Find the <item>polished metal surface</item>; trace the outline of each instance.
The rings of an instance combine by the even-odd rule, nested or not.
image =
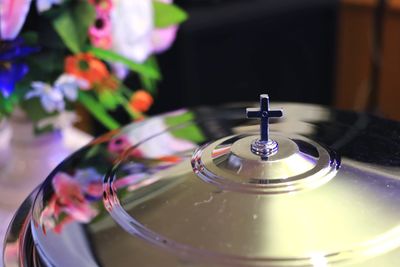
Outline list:
[[[210,144],[205,145],[196,150],[192,158],[192,166],[196,174],[205,181],[212,183],[225,190],[234,190],[240,192],[252,192],[260,194],[270,194],[294,192],[300,190],[312,188],[319,186],[328,181],[335,175],[340,165],[340,160],[334,155],[316,143],[306,138],[294,135],[293,136],[274,133],[270,135],[280,148],[277,152],[266,159],[252,153],[249,148],[253,141],[258,135],[246,134],[236,135],[220,139]]]
[[[283,116],[282,110],[269,110],[269,96],[266,94],[261,94],[260,97],[260,108],[247,108],[246,111],[247,118],[260,118],[260,138],[255,138],[251,144],[251,151],[255,154],[259,156],[263,159],[267,159],[269,157],[273,155],[277,152],[279,148],[278,143],[274,140],[269,138],[269,118],[278,118]]]
[[[250,148],[251,146],[251,151],[255,154],[266,160],[278,152],[279,147],[278,143],[274,140],[272,139],[268,139],[268,141],[262,141],[257,138],[255,138],[251,143]]]
[[[206,108],[174,112],[129,125],[121,130],[101,137],[63,162],[26,201],[11,224],[5,245],[4,266],[139,266],[143,267],[166,266],[272,266],[312,266],[397,267],[400,259],[400,127],[398,123],[363,114],[331,110],[318,106],[307,106],[281,103],[286,116],[279,120],[270,120],[271,137],[279,146],[278,152],[264,160],[250,150],[251,144],[259,133],[259,125],[243,118],[243,105],[220,108]]]

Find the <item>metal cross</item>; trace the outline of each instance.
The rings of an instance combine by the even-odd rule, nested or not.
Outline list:
[[[282,110],[269,110],[269,97],[266,93],[261,95],[260,96],[260,108],[247,108],[246,111],[247,118],[261,118],[260,129],[261,134],[261,138],[260,141],[263,141],[268,142],[269,138],[269,118],[275,118],[284,116]]]

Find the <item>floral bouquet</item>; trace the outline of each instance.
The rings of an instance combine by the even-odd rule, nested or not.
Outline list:
[[[153,97],[156,92],[157,84],[161,77],[156,60],[155,55],[168,49],[174,41],[178,26],[187,16],[185,12],[168,0],[0,0],[0,118],[9,116],[15,107],[21,108],[33,122],[37,133],[61,127],[73,122],[76,118],[73,111],[78,103],[85,108],[108,129],[114,129],[120,126],[111,113],[121,107],[134,119],[140,119],[153,103]],[[128,75],[132,78],[134,86],[127,86],[125,79]]]

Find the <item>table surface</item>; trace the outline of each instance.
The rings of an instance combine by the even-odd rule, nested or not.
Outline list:
[[[93,137],[75,128],[67,128],[62,131],[63,135],[63,141],[65,145],[73,151],[77,150],[87,144]],[[7,206],[2,202],[4,202],[2,198],[0,198],[0,249],[1,253],[0,254],[0,266],[3,267],[3,242],[8,226],[12,219],[15,212],[16,212],[16,208],[10,208],[9,204],[10,200],[7,200]],[[11,199],[14,203],[13,207],[17,207],[21,204],[21,200],[17,199]],[[34,186],[30,187],[30,191],[34,191]],[[49,173],[53,170],[50,169],[46,171]],[[47,177],[43,177],[43,179]]]

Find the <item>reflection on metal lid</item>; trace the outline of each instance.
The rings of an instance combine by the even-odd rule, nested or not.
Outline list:
[[[390,163],[400,161],[400,155],[395,152],[399,144],[400,129],[397,123],[363,115],[363,127],[358,126],[344,113],[319,107],[318,119],[307,113],[307,121],[300,120],[293,123],[309,125],[308,130],[299,132],[295,127],[288,127],[290,120],[272,122],[270,138],[277,142],[279,150],[265,159],[250,150],[251,143],[259,136],[257,122],[243,119],[243,107],[217,109],[181,111],[152,118],[99,138],[63,162],[27,200],[18,212],[8,232],[5,253],[5,266],[139,266],[143,267],[164,266],[315,266],[396,267],[400,252],[400,168]],[[389,148],[376,146],[368,147],[372,139]],[[385,133],[379,125],[390,128],[390,135]],[[286,118],[291,116],[290,109],[284,113]],[[357,113],[351,113],[351,118],[357,120]],[[219,125],[211,130],[206,125]],[[296,106],[297,113],[302,106]]]
[[[277,153],[265,159],[261,158],[249,149],[252,143],[258,136],[252,135],[231,136],[201,147],[195,152],[192,158],[192,165],[194,170],[204,181],[212,183],[226,190],[247,191],[262,194],[287,193],[314,187],[319,186],[328,181],[335,175],[340,163],[334,154],[330,153],[318,144],[300,136],[296,136],[288,137],[272,133],[271,138],[276,141],[279,146]]]

